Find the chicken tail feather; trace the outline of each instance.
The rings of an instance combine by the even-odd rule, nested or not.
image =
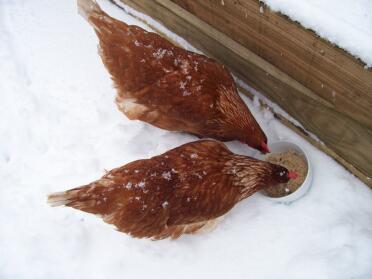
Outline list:
[[[101,9],[95,0],[77,0],[78,11],[80,15],[82,15],[87,21],[93,13],[102,13],[102,11]]]
[[[108,198],[105,191],[106,187],[98,182],[94,182],[87,185],[72,189],[62,192],[58,192],[48,195],[47,202],[50,206],[54,207],[59,206],[65,206],[70,207],[90,213],[97,214],[101,214],[105,213],[105,208],[106,207],[102,206],[108,202]],[[103,180],[101,180],[102,183],[108,183]]]
[[[59,206],[66,206],[70,207],[91,213],[95,213],[96,208],[95,207],[97,203],[96,195],[92,195],[88,194],[90,187],[81,187],[66,191],[53,193],[48,196],[47,202],[50,206],[54,207]]]
[[[68,190],[70,191],[59,192],[53,193],[49,195],[48,196],[47,201],[50,206],[54,207],[58,206],[67,205],[67,206],[76,199],[77,195],[77,190]]]

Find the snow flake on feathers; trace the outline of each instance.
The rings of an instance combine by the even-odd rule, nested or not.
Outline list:
[[[174,66],[178,66],[178,64],[182,61],[178,58],[177,58],[175,59],[174,60]]]
[[[160,48],[155,52],[153,53],[153,57],[155,57],[157,59],[162,59],[165,55],[172,56],[174,55],[172,51],[170,50],[168,50]]]
[[[185,81],[186,82],[181,81],[180,84],[180,89],[185,89],[186,87],[187,82]]]
[[[194,66],[194,70],[197,71],[198,69],[198,65],[199,65],[198,61],[194,60],[196,61],[193,61]]]
[[[162,59],[167,52],[167,50],[165,49],[160,48],[155,52],[153,53],[153,57],[155,57],[157,59]]]
[[[183,74],[188,74],[189,72],[189,66],[190,66],[188,61],[186,60],[182,60],[181,67],[180,65]]]
[[[197,178],[201,180],[202,178],[203,180],[203,177],[200,173],[196,172],[194,172],[193,175],[197,177]]]
[[[124,185],[123,184],[124,188],[128,189],[128,190],[132,188],[133,184],[130,182],[128,182],[128,183]]]
[[[171,180],[171,172],[169,171],[165,172],[163,172],[162,175],[163,178],[169,181]]]

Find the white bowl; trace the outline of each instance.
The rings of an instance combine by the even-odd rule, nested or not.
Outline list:
[[[300,154],[302,154],[306,159],[307,164],[308,168],[307,174],[304,181],[300,187],[295,191],[287,196],[279,197],[268,197],[263,190],[259,193],[265,197],[265,198],[276,202],[283,203],[290,203],[299,199],[305,195],[309,190],[311,186],[312,182],[312,175],[313,177],[311,165],[306,152],[301,148],[297,145],[293,143],[285,141],[279,141],[270,144],[269,148],[271,153],[264,155],[260,153],[255,156],[257,159],[264,160],[266,156],[270,154],[277,153],[281,153],[285,152],[289,150],[294,150]]]

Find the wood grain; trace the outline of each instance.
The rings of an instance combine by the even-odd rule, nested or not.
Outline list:
[[[242,45],[233,40],[228,36],[212,27],[174,3],[168,0],[147,1],[143,0],[120,0],[123,2],[142,12],[146,13],[162,23],[170,29],[184,38],[208,55],[214,57],[229,67],[236,74],[250,85],[263,93],[278,104],[297,120],[309,131],[317,135],[325,144],[324,150],[335,158],[367,184],[372,186],[371,180],[369,178],[372,174],[372,133],[366,126],[340,111],[328,100],[323,98],[281,70]]]
[[[372,119],[369,114],[372,107],[372,71],[364,69],[363,64],[347,53],[315,35],[313,31],[307,30],[285,17],[266,8],[261,14],[259,0],[225,0],[223,6],[220,1],[171,0],[220,31],[249,49],[253,52],[292,77],[321,97],[331,103],[335,109],[345,114],[372,129]]]

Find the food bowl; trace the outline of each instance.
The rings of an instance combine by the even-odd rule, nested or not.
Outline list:
[[[276,202],[283,203],[290,203],[299,199],[305,195],[309,190],[311,186],[312,180],[312,170],[310,162],[307,154],[302,148],[295,144],[290,142],[284,141],[278,141],[270,144],[270,153],[266,155],[260,153],[255,156],[256,158],[261,160],[265,160],[266,156],[271,154],[287,152],[287,151],[292,150],[303,156],[306,160],[307,166],[307,173],[303,182],[294,192],[288,195],[280,197],[271,197],[266,194],[264,190],[259,193],[265,197],[265,198]]]

